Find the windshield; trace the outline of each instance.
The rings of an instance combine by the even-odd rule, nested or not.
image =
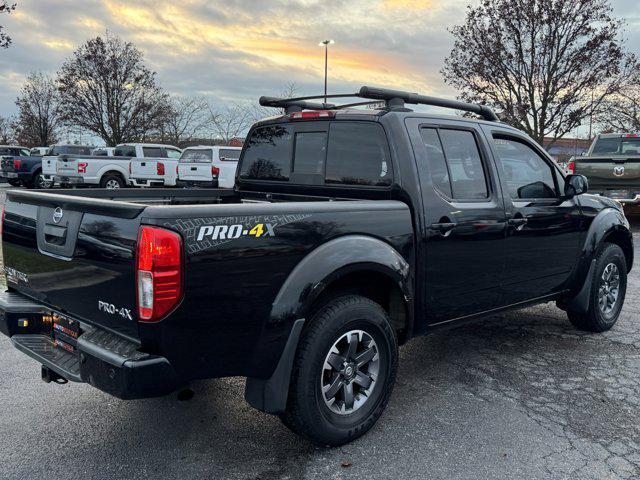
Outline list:
[[[211,149],[186,149],[182,154],[179,161],[181,163],[211,163],[213,158]]]

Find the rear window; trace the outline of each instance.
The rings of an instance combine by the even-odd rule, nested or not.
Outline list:
[[[66,151],[64,151],[65,154],[80,155],[90,155],[91,153],[91,149],[90,147],[78,146],[68,146],[62,148]]]
[[[212,159],[212,149],[188,149],[183,151],[179,161],[181,163],[211,163]]]
[[[626,138],[621,138],[621,154],[632,155],[640,155],[640,138],[636,137],[630,137]]]
[[[593,150],[593,155],[613,155],[618,154],[620,145],[620,140],[619,136],[614,138],[600,138],[597,140]]]
[[[325,122],[292,124],[261,127],[253,131],[248,140],[241,167],[240,178],[262,180],[289,180],[293,183],[318,185],[329,184],[337,184],[371,186],[387,186],[391,184],[392,174],[391,165],[386,137],[381,126],[370,122],[337,122]]]
[[[219,159],[222,161],[238,161],[240,156],[241,150],[239,149],[220,149],[219,152]]]

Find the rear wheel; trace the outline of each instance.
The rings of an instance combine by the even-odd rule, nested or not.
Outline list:
[[[376,422],[384,410],[391,394],[395,380],[398,360],[397,341],[386,312],[377,304],[367,298],[355,295],[348,295],[334,298],[322,306],[309,320],[298,347],[293,369],[286,412],[281,417],[284,423],[293,431],[317,444],[334,446],[344,444],[366,433]]]
[[[112,189],[124,188],[125,184],[121,176],[116,174],[107,174],[102,177],[100,184],[101,188]]]
[[[51,188],[53,182],[49,181],[45,180],[45,179],[41,172],[39,172],[34,175],[33,183],[35,188],[40,189],[46,189]]]
[[[592,281],[588,312],[582,313],[567,311],[568,318],[575,327],[579,329],[594,332],[605,332],[614,326],[620,314],[626,294],[627,276],[627,268],[624,253],[618,245],[607,243],[601,249],[596,259],[595,272]]]

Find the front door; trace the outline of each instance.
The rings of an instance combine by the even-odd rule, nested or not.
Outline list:
[[[505,266],[502,282],[503,297],[501,303],[507,305],[525,301],[551,294],[564,288],[564,284],[578,260],[580,253],[579,243],[581,238],[580,229],[581,211],[576,199],[564,200],[564,178],[557,166],[539,147],[525,137],[509,132],[497,131],[485,126],[504,192],[507,221],[507,236],[504,248]]]
[[[407,121],[416,158],[423,203],[424,227],[420,255],[426,277],[425,286],[427,323],[439,323],[486,311],[495,307],[499,301],[500,283],[504,261],[503,252],[506,232],[505,213],[494,166],[484,145],[479,125],[471,121],[462,129],[459,122],[440,121],[436,124],[429,124],[417,119],[411,119]]]

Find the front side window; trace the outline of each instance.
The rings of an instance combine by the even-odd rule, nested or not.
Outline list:
[[[326,184],[340,184],[374,186],[390,186],[392,179],[392,171],[386,137],[381,126],[375,123],[333,122],[330,128],[326,166]]]
[[[273,126],[260,127],[253,131],[248,140],[243,159],[240,178],[258,180],[288,180],[291,169],[292,129],[290,125],[271,125]]]
[[[552,167],[542,158],[538,152],[524,142],[519,140],[494,136],[495,149],[498,155],[497,161],[501,169],[510,194],[512,199],[524,199],[557,198],[557,192]]]

